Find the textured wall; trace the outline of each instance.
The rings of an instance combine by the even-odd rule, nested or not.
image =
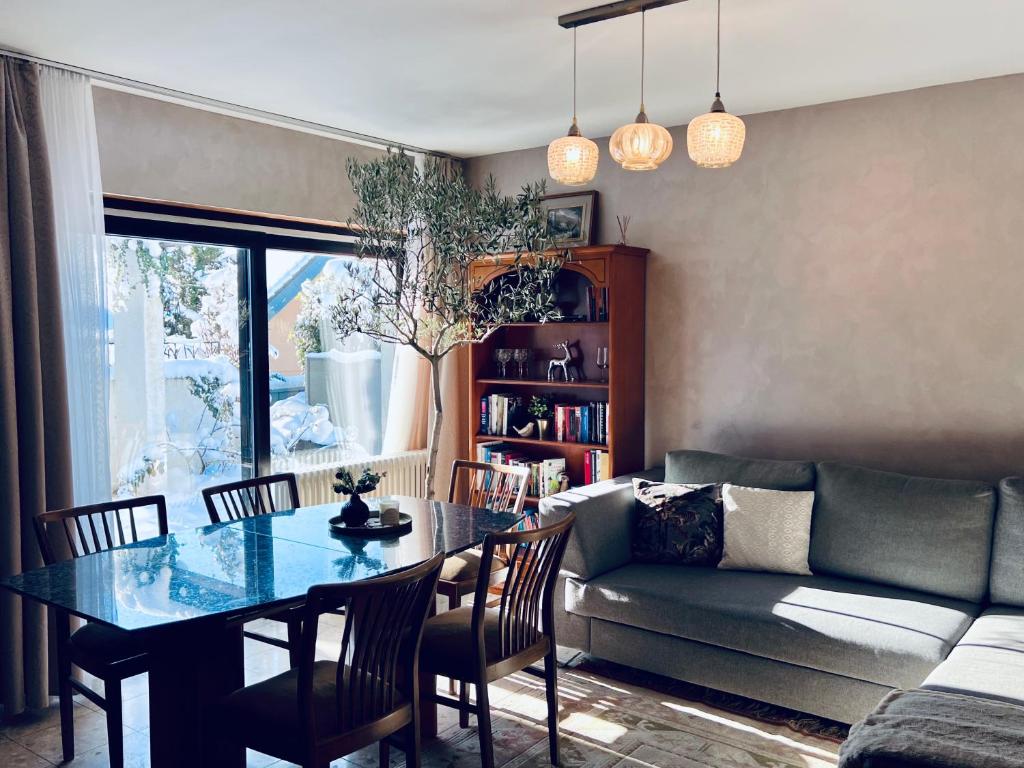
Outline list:
[[[1024,214],[1024,145],[1024,74],[751,116],[745,155],[735,167],[720,172],[695,168],[686,157],[685,127],[673,129],[674,155],[654,173],[627,173],[612,163],[601,138],[601,169],[592,187],[600,190],[600,241],[617,241],[615,214],[630,214],[629,244],[649,247],[646,361],[647,463],[659,463],[665,450],[682,447],[739,452],[768,457],[834,458],[887,468],[949,476],[991,478],[1024,471]],[[476,182],[492,172],[506,191],[547,175],[543,148],[475,159],[468,168]]]
[[[294,130],[269,125],[96,86],[94,95],[104,192],[284,215],[343,221],[351,214],[354,198],[345,170],[347,157],[366,159],[379,155],[380,150]]]

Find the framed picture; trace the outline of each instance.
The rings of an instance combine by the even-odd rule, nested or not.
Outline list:
[[[540,202],[547,224],[547,232],[557,247],[575,247],[591,245],[595,226],[598,192],[594,191],[585,191],[544,196]]]

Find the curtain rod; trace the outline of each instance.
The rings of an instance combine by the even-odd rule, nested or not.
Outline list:
[[[139,91],[258,120],[284,125],[304,131],[325,134],[341,139],[381,148],[393,147],[436,157],[451,158],[451,155],[332,126],[191,93],[44,58],[0,47],[0,55],[56,68],[86,76],[93,80],[130,90]]]

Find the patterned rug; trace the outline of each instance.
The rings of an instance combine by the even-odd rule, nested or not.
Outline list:
[[[649,690],[703,704],[765,723],[785,726],[800,734],[828,740],[840,745],[848,736],[849,726],[839,722],[685,682],[588,656],[584,654],[571,664],[572,668],[642,687]]]

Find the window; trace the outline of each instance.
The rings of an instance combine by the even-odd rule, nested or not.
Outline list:
[[[183,529],[209,523],[200,492],[204,487],[256,475],[368,458],[382,453],[395,348],[364,337],[336,338],[330,316],[340,287],[364,266],[352,253],[351,235],[345,231],[305,232],[289,221],[285,233],[256,216],[257,222],[202,218],[216,215],[187,208],[188,222],[177,207],[133,202],[132,216],[108,202],[107,235],[108,348],[111,377],[109,424],[112,496],[166,495],[172,528]]]

